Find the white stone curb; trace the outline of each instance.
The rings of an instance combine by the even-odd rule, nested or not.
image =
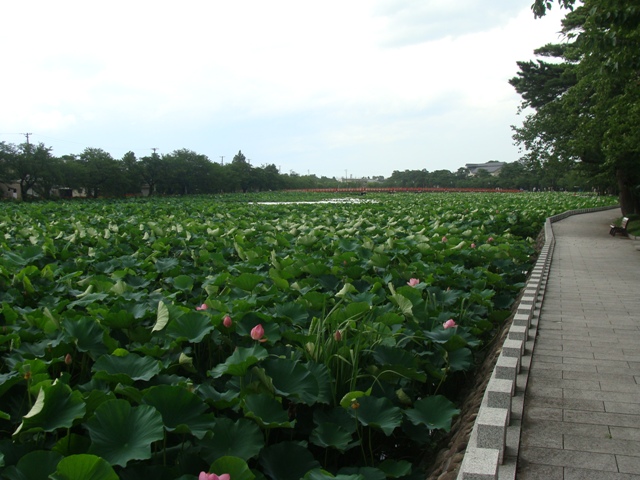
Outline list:
[[[458,475],[457,480],[515,480],[524,402],[524,398],[533,349],[537,332],[539,313],[543,298],[555,243],[552,227],[553,223],[573,215],[620,208],[616,206],[574,210],[547,218],[544,228],[545,241],[537,261],[525,286],[513,317],[511,326],[485,391]]]

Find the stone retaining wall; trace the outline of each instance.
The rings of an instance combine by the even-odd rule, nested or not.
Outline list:
[[[517,461],[524,404],[524,398],[538,324],[540,309],[543,300],[555,242],[552,224],[573,215],[613,209],[620,206],[573,210],[547,218],[544,228],[544,244],[519,300],[510,328],[484,394],[458,475],[458,480],[515,480]]]

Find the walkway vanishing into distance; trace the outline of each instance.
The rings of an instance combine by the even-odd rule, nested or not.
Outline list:
[[[543,300],[540,308],[537,330],[525,394],[516,475],[517,480],[619,480],[640,479],[640,249],[640,240],[609,236],[609,225],[621,212],[617,209],[571,216],[552,225],[555,243]]]

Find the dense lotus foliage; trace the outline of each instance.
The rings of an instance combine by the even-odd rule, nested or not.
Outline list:
[[[456,396],[499,326],[505,321],[535,259],[535,240],[547,216],[567,210],[616,203],[613,198],[552,194],[441,194],[368,196],[366,200],[328,203],[256,203],[260,200],[302,200],[298,194],[82,201],[65,203],[0,204],[0,477],[8,479],[185,479],[212,478],[289,480],[423,478],[426,455],[457,416]],[[320,196],[306,194],[304,200],[320,200]]]

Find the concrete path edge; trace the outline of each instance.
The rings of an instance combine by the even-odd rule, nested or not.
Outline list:
[[[464,456],[457,478],[459,480],[515,480],[525,393],[532,354],[536,337],[540,309],[544,295],[555,242],[552,224],[573,215],[583,214],[620,208],[619,206],[612,206],[572,210],[547,218],[544,227],[544,242],[537,261],[530,274],[515,310],[510,328],[485,391]]]

